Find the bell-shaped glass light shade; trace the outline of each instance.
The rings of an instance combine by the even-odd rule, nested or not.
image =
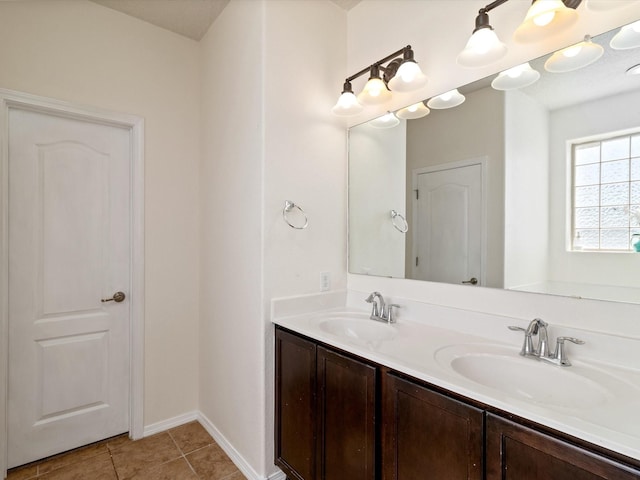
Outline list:
[[[500,41],[496,33],[491,27],[487,26],[476,30],[469,39],[464,49],[457,57],[457,62],[460,66],[473,68],[488,65],[500,59],[506,55],[507,51],[506,45]]]
[[[405,120],[422,118],[430,113],[430,111],[424,103],[425,102],[420,102],[399,110],[395,113],[397,117]]]
[[[391,93],[387,88],[383,80],[379,78],[370,78],[363,89],[358,95],[357,98],[360,103],[364,105],[378,105],[386,103],[391,97]]]
[[[626,72],[627,75],[640,75],[640,64],[639,64],[629,68]],[[639,210],[639,214],[640,216],[640,209],[637,210]],[[639,221],[640,221],[640,217],[639,216]]]
[[[430,99],[427,103],[427,107],[434,109],[444,109],[456,107],[464,102],[466,98],[456,89],[450,91],[437,96]]]
[[[388,113],[379,117],[368,122],[372,127],[377,128],[392,128],[399,125],[400,121],[393,113],[389,112]]]
[[[618,50],[625,50],[640,47],[640,20],[628,25],[623,26],[617,34],[611,39],[610,44],[611,48]]]
[[[528,62],[502,72],[492,81],[491,86],[497,90],[512,90],[526,87],[536,82],[540,77],[540,73],[532,68]]]
[[[391,91],[404,92],[408,92],[416,90],[426,85],[428,80],[415,61],[404,61],[400,66],[394,76],[389,82],[388,84]]]
[[[569,27],[577,21],[578,15],[575,9],[566,7],[562,0],[536,0],[529,9],[523,22],[516,30],[514,34],[514,39],[518,42],[526,43],[538,41],[555,34]]]
[[[629,5],[631,2],[628,0],[587,0],[586,6],[589,10],[596,11],[601,11],[610,10],[621,7]]]
[[[547,71],[554,73],[563,73],[573,71],[587,66],[598,60],[604,54],[604,48],[601,46],[592,42],[589,36],[586,36],[584,41],[556,52],[545,62],[544,66]]]
[[[336,104],[332,109],[332,111],[335,115],[342,116],[348,116],[357,114],[363,111],[363,107],[358,101],[354,93],[352,92],[344,91],[340,96]]]

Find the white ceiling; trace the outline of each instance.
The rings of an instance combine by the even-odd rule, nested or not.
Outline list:
[[[228,4],[229,0],[91,0],[94,2],[118,11],[195,40],[200,40],[207,31],[213,22]],[[331,0],[340,7],[347,11],[362,0]]]

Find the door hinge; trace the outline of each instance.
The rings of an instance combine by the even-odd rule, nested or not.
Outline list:
[[[419,264],[419,259],[420,258],[416,257],[415,262],[415,263],[416,268]]]
[[[414,189],[416,196],[416,200],[420,199],[419,198],[419,191],[417,188],[415,191]]]

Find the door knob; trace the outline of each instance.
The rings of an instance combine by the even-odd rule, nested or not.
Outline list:
[[[463,281],[460,283],[465,284],[477,285],[478,283],[478,282],[477,278],[473,277],[471,279],[467,281]]]
[[[102,299],[101,302],[107,302],[114,301],[118,303],[122,302],[126,297],[126,296],[123,292],[119,291],[114,294],[112,298],[106,299]]]

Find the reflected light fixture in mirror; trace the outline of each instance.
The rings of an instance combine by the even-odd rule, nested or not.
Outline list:
[[[639,64],[629,68],[626,72],[627,75],[640,75],[640,64]]]
[[[536,82],[540,77],[540,73],[532,68],[528,62],[501,72],[491,83],[492,87],[497,90],[510,90],[523,88]]]
[[[378,128],[392,128],[397,126],[400,122],[398,118],[391,112],[387,112],[386,114],[379,117],[368,122],[371,127]]]
[[[396,112],[397,117],[405,120],[422,118],[430,113],[429,109],[424,102],[420,102],[401,109]]]
[[[344,87],[341,96],[332,110],[334,114],[346,116],[361,113],[363,105],[379,106],[391,100],[392,94],[389,88],[399,92],[409,92],[420,88],[426,84],[428,80],[414,59],[414,53],[410,45],[401,49],[363,69],[351,76],[345,79]],[[356,96],[353,92],[351,82],[365,73],[369,73],[369,79],[360,93]]]
[[[332,111],[335,115],[344,116],[354,115],[359,113],[363,110],[363,106],[358,101],[354,93],[353,92],[351,83],[347,80],[344,84],[342,93]]]
[[[544,66],[546,70],[552,73],[562,73],[574,71],[587,66],[597,61],[603,55],[604,51],[603,47],[591,41],[591,36],[586,35],[584,41],[563,49],[556,52],[545,62]]]
[[[625,50],[640,47],[640,20],[628,25],[623,26],[617,34],[611,39],[610,44],[611,48],[618,50]]]
[[[574,24],[578,20],[578,15],[575,9],[582,1],[556,0],[534,0],[525,17],[524,21],[516,30],[514,34],[514,38],[517,42],[526,43],[542,40],[563,30]],[[565,3],[572,5],[572,8],[568,7]]]
[[[504,57],[507,52],[507,47],[498,37],[493,28],[489,23],[488,11],[489,7],[493,8],[503,2],[495,2],[481,9],[476,19],[475,28],[464,49],[457,57],[457,63],[464,67],[478,67],[488,65]]]
[[[465,101],[465,96],[460,93],[456,88],[452,90],[432,98],[427,102],[427,106],[432,109],[446,109],[455,107],[461,104]]]

